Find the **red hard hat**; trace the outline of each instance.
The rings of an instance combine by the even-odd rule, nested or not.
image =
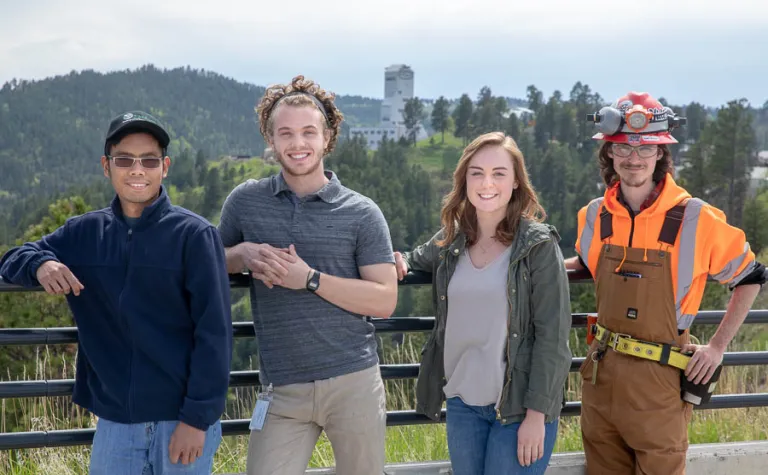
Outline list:
[[[616,143],[625,143],[633,145],[652,144],[673,144],[678,142],[671,134],[670,120],[674,116],[674,112],[647,93],[630,92],[615,101],[612,105],[601,110],[602,121],[606,128],[613,126],[614,133],[609,135],[605,131],[594,134],[593,139]],[[603,124],[598,122],[598,127]]]

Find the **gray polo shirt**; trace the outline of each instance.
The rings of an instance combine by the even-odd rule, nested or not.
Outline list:
[[[300,199],[290,190],[281,173],[261,180],[249,180],[237,186],[227,198],[223,206],[219,228],[224,247],[231,247],[242,242],[265,243],[282,249],[294,244],[297,254],[311,267],[323,273],[339,277],[360,279],[359,266],[394,262],[389,229],[381,211],[372,200],[343,186],[333,172],[325,171],[330,181],[318,192]],[[250,288],[252,313],[259,350],[261,377],[263,384],[286,385],[330,378],[362,370],[378,364],[377,349],[373,325],[362,316],[347,311],[306,290],[292,290],[276,286],[269,290],[260,280],[253,279]]]

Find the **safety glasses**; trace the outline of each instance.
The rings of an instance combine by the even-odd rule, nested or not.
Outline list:
[[[619,157],[624,158],[630,157],[634,150],[640,158],[650,158],[656,156],[658,152],[658,145],[651,144],[641,145],[636,147],[625,144],[612,144],[612,150],[613,154]]]

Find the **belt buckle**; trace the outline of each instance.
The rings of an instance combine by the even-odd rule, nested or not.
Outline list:
[[[620,333],[612,333],[610,338],[609,341],[609,345],[612,349],[616,350],[616,348],[618,345],[618,340],[621,338],[632,339],[631,335]]]

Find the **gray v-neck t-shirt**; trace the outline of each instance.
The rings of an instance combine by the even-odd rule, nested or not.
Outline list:
[[[475,268],[466,249],[459,257],[457,265],[448,286],[448,308],[445,338],[444,365],[447,384],[443,387],[447,398],[459,396],[464,403],[475,406],[485,406],[498,403],[502,391],[506,364],[504,355],[508,332],[508,320],[507,277],[511,246],[483,268]]]

